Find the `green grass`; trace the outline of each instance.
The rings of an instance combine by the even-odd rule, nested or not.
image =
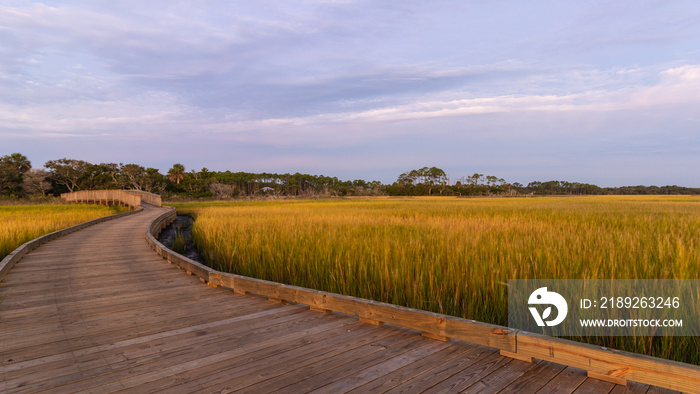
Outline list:
[[[175,204],[179,211],[196,217],[192,236],[212,268],[243,275],[386,302],[507,326],[507,280],[531,278],[571,279],[602,278],[629,279],[700,279],[700,249],[696,243],[700,228],[700,198],[681,196],[628,197],[624,196],[594,196],[517,199],[391,198],[231,203]],[[671,359],[700,364],[700,341],[697,337],[641,338],[587,338],[588,342]]]
[[[24,243],[45,234],[90,220],[122,212],[127,209],[117,207],[113,208],[95,205],[34,204],[36,205],[0,205],[0,260]]]

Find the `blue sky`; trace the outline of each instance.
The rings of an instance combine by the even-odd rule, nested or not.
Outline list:
[[[165,170],[178,161],[190,169],[307,173],[392,182],[404,171],[429,165],[443,168],[453,180],[478,172],[516,182],[563,180],[594,183],[603,186],[670,184],[700,187],[700,3],[692,1],[534,1],[362,1],[344,0],[234,1],[4,1],[0,7],[0,155],[20,151],[38,167],[48,160],[67,157],[95,162],[132,162]]]

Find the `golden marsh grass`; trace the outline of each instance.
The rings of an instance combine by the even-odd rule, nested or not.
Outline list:
[[[591,278],[700,279],[700,249],[696,243],[700,228],[700,198],[681,196],[592,196],[508,199],[412,198],[404,199],[388,198],[269,202],[177,204],[178,211],[196,216],[193,237],[209,264],[216,269],[268,280],[370,299],[507,326],[507,280],[528,278],[583,279]],[[596,343],[698,364],[699,338],[677,337],[670,341],[658,338],[613,338],[591,338]]]

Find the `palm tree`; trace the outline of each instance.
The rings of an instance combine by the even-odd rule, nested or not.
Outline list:
[[[31,167],[31,162],[27,158],[27,157],[19,153],[12,153],[8,158],[9,160],[21,175],[28,171]]]
[[[179,184],[180,182],[184,177],[185,171],[185,167],[181,164],[177,163],[173,165],[173,166],[168,172],[168,177],[170,180]]]
[[[8,189],[10,193],[20,191],[23,180],[23,174],[27,172],[31,167],[31,162],[23,155],[19,153],[13,153],[13,154],[0,157],[0,191]]]

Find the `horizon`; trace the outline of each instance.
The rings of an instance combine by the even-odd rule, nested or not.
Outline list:
[[[511,183],[558,180],[614,187],[643,185],[699,187],[700,125],[700,4],[692,2],[625,1],[612,4],[600,1],[585,3],[458,2],[302,1],[279,3],[210,3],[194,6],[161,1],[102,3],[80,0],[52,1],[10,0],[0,7],[0,135],[2,155],[20,151],[38,168],[48,161],[64,157],[92,162],[134,163],[166,172],[175,162],[196,170],[321,174],[345,180],[361,179],[392,184],[401,173],[425,166],[441,167],[453,180],[477,172],[497,176]]]
[[[186,174],[194,171],[198,173],[205,169],[209,172],[227,172],[236,173],[241,172],[259,174],[265,173],[279,175],[300,173],[305,175],[334,177],[341,181],[350,181],[361,180],[369,182],[378,181],[384,185],[390,185],[397,182],[397,180],[401,174],[397,174],[396,179],[387,182],[377,179],[353,178],[342,178],[330,173],[326,174],[322,173],[307,173],[298,171],[284,172],[275,172],[265,171],[255,172],[241,171],[229,169],[221,170],[214,170],[205,166],[199,169],[189,168],[185,165],[181,163],[172,163],[175,164],[182,164],[185,168]],[[512,185],[519,182],[523,187],[527,187],[530,183],[539,182],[543,183],[548,182],[564,182],[586,184],[606,188],[639,187],[637,186],[648,187],[679,187],[691,189],[700,189],[700,187],[672,184],[651,184],[647,185],[639,184],[628,184],[609,186],[595,184],[567,179],[559,179],[539,180],[535,179],[525,182],[512,181],[505,179],[506,183]],[[461,175],[456,177],[452,177],[450,173],[446,173],[447,179],[447,184],[450,186],[455,185],[456,182],[462,178],[467,178],[475,173]],[[156,169],[162,175],[167,175],[169,168],[163,169],[152,167]],[[41,169],[51,171],[42,166],[40,167],[32,162],[32,169]],[[120,163],[113,163],[122,165],[135,164],[148,168],[138,163]],[[480,174],[484,176],[492,175],[498,177],[498,174]],[[408,172],[414,169],[418,169],[423,167],[417,167],[403,172]],[[107,164],[105,163],[96,163],[88,162],[91,164]],[[66,158],[71,159],[82,160],[75,158]]]

